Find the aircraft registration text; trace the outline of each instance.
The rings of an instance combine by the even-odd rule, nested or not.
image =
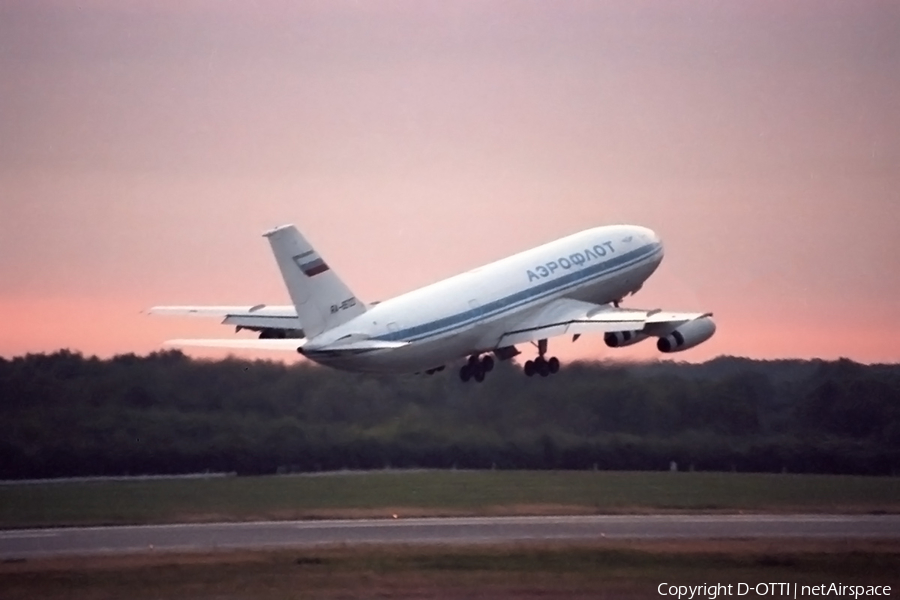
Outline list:
[[[339,304],[334,304],[330,306],[330,313],[334,314],[342,310],[344,310],[356,305],[357,301],[355,297],[351,297],[343,301]]]

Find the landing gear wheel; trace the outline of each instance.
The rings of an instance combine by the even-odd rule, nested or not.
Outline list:
[[[459,374],[460,378],[464,383],[474,378],[478,383],[484,380],[486,372],[490,371],[494,366],[492,357],[487,356],[481,359],[478,354],[472,354],[468,359],[466,363],[460,369]]]
[[[541,377],[546,377],[551,374],[550,368],[548,362],[541,357],[536,363],[536,368]]]
[[[555,357],[551,357],[547,362],[550,374],[554,374],[558,372],[560,368],[560,364],[559,360]]]
[[[532,360],[528,360],[524,365],[524,372],[526,376],[531,377],[535,374],[535,365]]]

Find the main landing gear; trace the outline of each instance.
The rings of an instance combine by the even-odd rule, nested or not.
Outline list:
[[[472,354],[469,358],[466,364],[461,367],[459,372],[459,376],[462,381],[466,382],[472,379],[479,383],[483,381],[486,373],[491,371],[494,367],[494,359],[490,355],[486,355],[480,358],[478,354]]]
[[[560,368],[560,361],[555,357],[545,358],[548,345],[547,339],[542,339],[537,342],[538,352],[538,357],[533,360],[528,360],[524,366],[524,373],[530,377],[537,375],[544,377],[557,373]],[[463,383],[473,379],[479,383],[483,381],[487,372],[493,370],[495,363],[494,358],[490,355],[481,356],[477,353],[471,355],[459,371],[459,376]]]
[[[560,361],[555,357],[551,357],[547,360],[544,356],[547,350],[547,339],[542,339],[538,341],[538,349],[539,355],[536,359],[527,361],[524,366],[524,372],[526,376],[531,377],[537,374],[543,377],[547,377],[548,375],[558,373],[560,366]]]

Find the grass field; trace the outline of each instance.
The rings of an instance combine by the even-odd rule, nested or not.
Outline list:
[[[635,472],[513,471],[385,471],[377,472],[291,476],[69,482],[14,485],[0,485],[0,528],[63,525],[123,524],[233,520],[356,517],[450,515],[553,514],[683,511],[833,512],[900,512],[900,478],[771,474]]]
[[[6,599],[192,598],[196,599],[275,598],[525,598],[659,598],[658,584],[687,585],[780,582],[802,585],[841,583],[845,585],[890,585],[894,594],[900,587],[900,542],[746,541],[626,542],[580,545],[518,545],[460,548],[367,547],[322,549],[311,551],[245,552],[181,555],[173,554],[40,560],[0,565],[0,595]],[[744,597],[758,597],[752,592]]]

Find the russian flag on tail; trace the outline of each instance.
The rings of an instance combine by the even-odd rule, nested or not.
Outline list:
[[[313,256],[315,252],[311,250],[295,256],[294,255],[293,260],[305,275],[309,277],[312,277],[329,270],[328,266],[321,257]]]

